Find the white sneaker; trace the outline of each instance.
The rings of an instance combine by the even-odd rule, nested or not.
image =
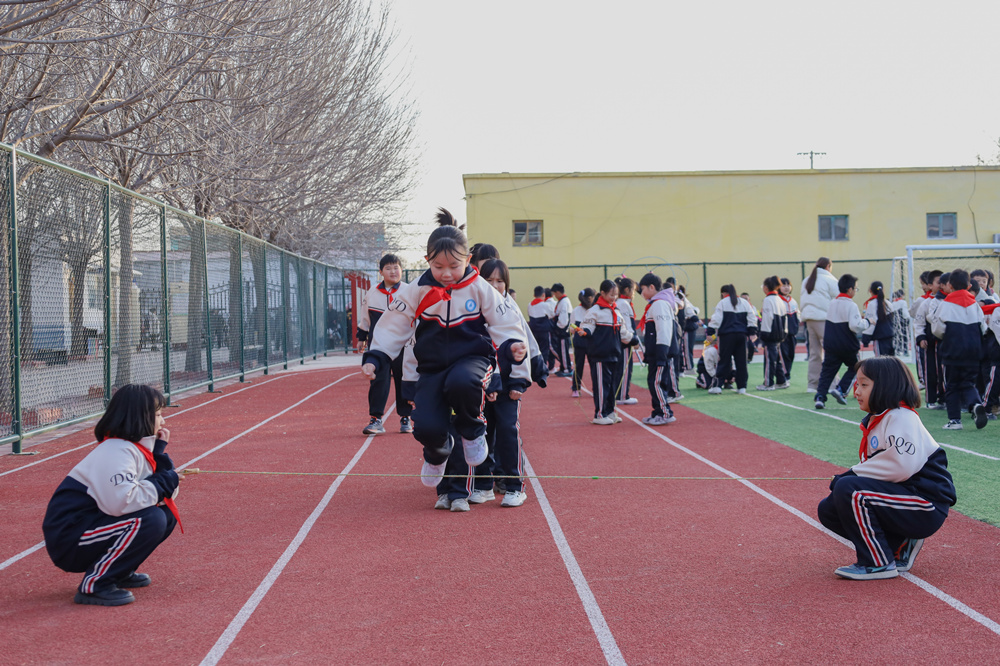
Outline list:
[[[423,464],[421,472],[421,480],[422,484],[428,487],[436,487],[441,481],[445,472],[446,462],[439,465],[433,465],[425,461]]]
[[[722,393],[722,388],[716,386],[708,389],[708,393],[717,395]]]
[[[488,447],[485,434],[473,440],[462,439],[465,458],[468,465],[473,466],[479,465],[485,461],[488,455]]]
[[[461,498],[457,498],[451,502],[450,511],[453,512],[467,512],[471,510],[468,500]]]
[[[948,430],[962,430],[963,426],[960,420],[951,420],[943,426],[943,429]]]
[[[601,425],[612,425],[616,423],[616,421],[610,417],[595,417],[591,422],[592,424]]]
[[[652,416],[642,419],[643,423],[650,426],[659,426],[672,423],[676,421],[676,417],[672,416],[659,415],[655,416]]]
[[[685,396],[681,394],[678,395],[673,397],[668,397],[666,401],[669,404],[675,403],[680,401],[684,399]]]
[[[622,419],[616,412],[613,412],[610,416],[614,421],[614,423],[619,423],[623,420]]]
[[[633,405],[638,403],[638,398],[630,397],[623,400],[617,400],[615,404],[624,405]]]
[[[521,491],[507,491],[501,503],[501,507],[520,507],[525,501],[527,496],[525,492]]]
[[[434,509],[439,510],[446,510],[450,509],[452,503],[448,498],[447,494],[443,494],[438,496],[437,500],[434,506]]]
[[[740,395],[745,395],[747,391],[746,388],[741,388],[737,390],[737,393]]]
[[[817,390],[817,388],[813,387],[807,387],[806,390],[807,393],[815,393]]]
[[[495,500],[495,495],[493,489],[486,490],[474,490],[471,494],[468,501],[472,504],[482,504],[486,502]]]
[[[785,381],[787,382],[781,384],[777,384],[773,387],[776,389],[787,389],[791,387],[791,386],[790,382]]]
[[[763,385],[757,385],[756,388],[757,391],[771,391],[775,390],[776,387],[772,385],[767,385],[761,384]]]

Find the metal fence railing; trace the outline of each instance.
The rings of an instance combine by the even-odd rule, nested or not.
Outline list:
[[[0,276],[8,285],[0,291],[0,444],[10,443],[17,454],[25,437],[94,417],[102,411],[116,388],[129,383],[151,383],[169,396],[182,391],[245,375],[351,346],[350,310],[355,297],[345,270],[289,253],[245,234],[195,216],[111,183],[0,143]]]

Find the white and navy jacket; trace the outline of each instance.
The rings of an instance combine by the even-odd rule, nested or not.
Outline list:
[[[986,323],[988,329],[983,338],[983,356],[986,361],[991,364],[995,364],[1000,363],[1000,306],[993,304],[985,306],[984,312],[989,311],[985,316]]]
[[[788,337],[793,338],[797,335],[800,325],[800,315],[798,303],[790,296],[786,297],[779,294],[780,298],[784,301],[787,311],[787,317],[786,328]]]
[[[770,292],[765,297],[762,305],[761,320],[759,332],[760,339],[768,343],[775,343],[780,342],[787,336],[787,321],[788,315],[786,302],[782,298],[778,292]]]
[[[945,294],[939,291],[935,294],[925,299],[917,309],[917,314],[914,319],[914,324],[917,335],[916,342],[926,340],[930,343],[937,343],[937,338],[932,334],[930,322],[936,316],[936,312],[945,298]]]
[[[572,312],[572,306],[568,297],[564,295],[554,306],[554,312],[552,322],[552,327],[553,335],[558,338],[570,338],[570,327]]]
[[[528,310],[528,318],[530,325],[538,330],[547,332],[551,329],[554,312],[554,306],[552,302],[543,298],[536,298],[529,303]]]
[[[624,345],[632,341],[633,335],[628,320],[621,316],[616,307],[606,302],[602,298],[598,298],[597,304],[590,308],[582,324],[582,328],[589,338],[588,345],[588,357],[596,362],[612,362],[620,359]]]
[[[883,300],[884,320],[878,324],[878,299],[874,297],[865,302],[865,311],[864,315],[870,325],[864,330],[864,336],[876,340],[882,340],[894,338],[893,314],[894,310],[893,306],[890,302]]]
[[[861,425],[863,436],[859,450],[860,462],[849,469],[854,475],[902,485],[919,498],[932,502],[945,511],[956,503],[956,492],[952,478],[947,469],[947,458],[944,450],[938,445],[922,423],[915,411],[904,407],[884,411],[879,415],[869,414],[863,419]],[[899,504],[901,509],[907,506],[919,507],[906,497],[894,496],[891,501]]]
[[[649,366],[666,366],[673,353],[671,348],[675,346],[674,341],[675,335],[675,319],[673,309],[668,300],[662,296],[662,291],[653,296],[646,308],[641,321],[643,328],[645,354],[644,359]]]
[[[727,295],[717,304],[706,329],[708,335],[724,335],[736,333],[750,335],[755,334],[757,325],[757,313],[753,306],[743,298],[738,298],[735,306]]]
[[[382,316],[374,334],[369,351],[363,356],[363,363],[373,363],[377,369],[398,356],[409,339],[414,338],[413,353],[417,364],[416,373],[437,373],[445,370],[459,359],[471,356],[494,358],[498,353],[513,361],[509,349],[514,342],[526,342],[526,335],[521,326],[522,318],[513,302],[506,299],[470,266],[461,280],[447,288],[436,282],[429,269],[414,281],[399,288],[395,293],[393,302]],[[513,363],[512,377],[530,380],[529,363]]]
[[[374,329],[383,313],[388,309],[394,298],[394,294],[402,283],[397,283],[390,288],[386,288],[383,281],[372,287],[364,294],[358,314],[358,323],[357,338],[359,342],[367,341],[371,336]]]
[[[980,291],[976,293],[976,301],[982,305],[986,305],[1000,303],[1000,297],[995,293],[989,293],[984,289],[980,289]]]
[[[587,336],[581,335],[579,330],[589,310],[582,305],[578,305],[573,309],[572,316],[573,324],[577,329],[573,337],[573,347],[579,349],[588,349],[588,343]]]
[[[941,340],[938,350],[942,365],[967,366],[978,366],[982,344],[982,337],[987,329],[983,310],[969,291],[963,289],[949,293],[932,314],[929,321],[933,335]]]
[[[152,453],[159,471],[154,470],[136,444],[122,439],[110,438],[103,441],[71,470],[57,488],[48,505],[43,525],[49,551],[55,558],[69,551],[52,552],[61,548],[75,548],[81,535],[100,514],[117,517],[158,505],[165,497],[176,498],[179,479],[172,462],[164,449],[168,443],[151,436],[140,440],[139,445]]]
[[[829,304],[824,332],[823,347],[826,352],[849,355],[860,350],[860,341],[857,335],[861,333],[869,326],[870,322],[862,316],[856,303],[847,294],[840,294]]]

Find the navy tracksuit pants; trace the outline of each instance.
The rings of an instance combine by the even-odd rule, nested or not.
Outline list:
[[[119,516],[111,516],[95,510],[81,534],[76,533],[72,535],[45,533],[45,541],[47,550],[54,564],[66,572],[84,572],[85,576],[79,586],[81,593],[90,594],[111,588],[135,571],[172,532],[177,521],[166,506],[153,506],[136,512]]]
[[[722,387],[731,377],[733,373],[732,368],[735,364],[735,380],[737,389],[746,389],[748,377],[747,362],[747,335],[743,333],[730,333],[719,336],[719,348],[720,356],[715,379],[712,387]]]
[[[591,375],[593,396],[595,405],[595,418],[609,416],[615,411],[615,392],[614,379],[616,375],[615,366],[619,361],[617,359],[600,361],[602,360],[589,359]]]
[[[821,501],[818,507],[818,516],[821,523],[835,533],[850,540],[856,548],[858,564],[871,567],[884,566],[893,561],[897,552],[906,539],[922,539],[933,535],[942,525],[948,514],[948,505],[936,504],[914,494],[903,485],[860,476],[848,475],[837,479],[830,495]]]
[[[369,415],[381,419],[384,413],[389,394],[391,384],[395,384],[396,406],[396,411],[401,418],[410,416],[412,409],[408,401],[403,399],[402,385],[403,367],[403,352],[388,365],[380,364],[374,380],[370,382],[368,397],[369,401]]]
[[[647,365],[647,387],[651,396],[652,408],[652,416],[672,416],[672,410],[666,399],[676,394],[675,375],[673,367],[674,359],[669,359],[665,364]]]
[[[487,402],[486,408],[487,428],[487,440],[489,448],[489,454],[486,461],[475,468],[474,490],[488,490],[493,488],[493,475],[504,476],[503,483],[507,491],[521,491],[523,483],[520,477],[523,473],[523,460],[519,427],[520,400],[511,400],[507,391],[501,391],[494,402]]]
[[[632,347],[625,347],[622,352],[622,356],[616,366],[613,381],[616,388],[616,393],[615,397],[616,401],[624,400],[630,397],[630,387],[632,376],[634,362],[632,356]]]
[[[936,339],[928,335],[927,342],[927,347],[925,351],[925,377],[924,381],[926,394],[926,403],[931,404],[943,402],[945,398],[943,369],[940,363],[938,352],[938,343]]]
[[[584,367],[587,360],[587,349],[586,344],[581,342],[579,335],[574,342],[574,373],[572,381],[572,390],[577,391],[581,390]]]
[[[979,366],[950,364],[944,366],[945,399],[949,420],[960,420],[963,412],[968,410],[972,405],[984,402],[976,387],[977,376],[979,372]]]
[[[763,342],[764,356],[764,376],[763,374],[764,385],[771,386],[778,384],[784,384],[787,379],[783,358],[779,347],[783,343],[775,342]]]
[[[838,385],[838,389],[844,396],[848,395],[855,378],[856,372],[855,368],[858,362],[858,351],[843,352],[824,350],[824,358],[815,396],[816,400],[827,401],[827,394],[831,385],[842,365],[847,367]]]
[[[448,460],[455,443],[452,428],[461,438],[472,440],[486,433],[486,421],[483,412],[485,392],[493,372],[491,361],[488,357],[470,356],[458,360],[445,370],[435,373],[421,373],[416,384],[413,415],[415,439],[424,446],[424,460],[433,465],[438,465]]]
[[[797,341],[795,336],[789,335],[779,344],[780,353],[785,372],[786,381],[791,381],[791,371],[795,356]]]

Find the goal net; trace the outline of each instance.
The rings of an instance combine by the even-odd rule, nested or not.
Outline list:
[[[934,270],[949,272],[956,269],[962,269],[970,273],[978,269],[987,271],[996,277],[1000,274],[1000,244],[907,246],[907,254],[893,259],[891,281],[891,293],[887,293],[893,303],[894,343],[896,355],[908,362],[914,362],[914,339],[920,332],[914,330],[912,315],[924,292],[921,286],[920,277],[923,273]]]

